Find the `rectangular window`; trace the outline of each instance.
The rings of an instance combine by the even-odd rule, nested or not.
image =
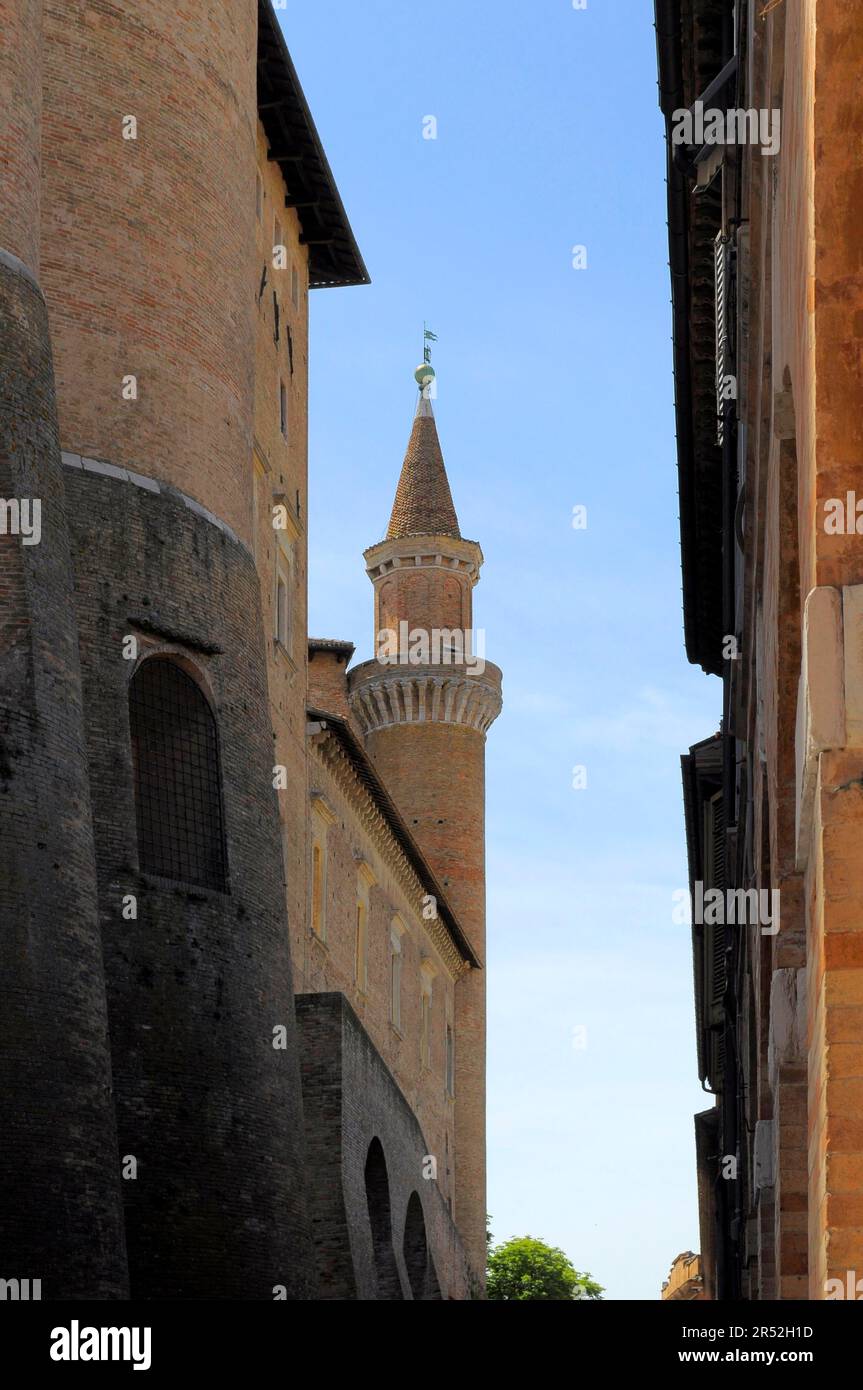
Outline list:
[[[275,613],[274,634],[279,643],[288,651],[290,647],[290,624],[289,617],[290,611],[289,588],[287,578],[283,570],[278,568],[276,578]]]
[[[451,1025],[447,1023],[446,1034],[446,1089],[448,1095],[454,1096],[454,1043],[453,1030]]]
[[[390,1022],[397,1030],[401,1031],[401,996],[403,955],[402,950],[402,942],[405,932],[404,924],[399,916],[395,915],[391,920],[390,927]]]
[[[328,935],[327,906],[328,878],[328,830],[335,820],[334,814],[320,793],[313,790],[311,798],[311,837],[312,841],[311,878],[309,895],[311,931],[320,941],[326,943]]]
[[[320,939],[324,938],[323,920],[324,877],[323,847],[317,842],[313,846],[312,885],[312,930]]]
[[[274,218],[274,227],[273,262],[276,269],[284,268],[284,256],[283,249],[284,245],[281,224],[277,215]]]
[[[292,302],[295,309],[299,309],[299,273],[296,266],[292,266],[292,281],[291,288]]]
[[[402,957],[400,943],[393,942],[391,953],[391,982],[390,1021],[398,1030],[401,1026],[401,987]]]
[[[428,1068],[430,1064],[430,1048],[431,1040],[430,1036],[431,1014],[431,996],[424,989],[421,996],[420,1058],[421,1066]]]
[[[358,989],[365,994],[367,986],[367,942],[366,919],[366,908],[364,902],[357,902],[356,909],[355,964],[355,978]]]
[[[280,418],[280,428],[283,436],[287,441],[288,435],[288,404],[286,387],[284,381],[280,381],[279,392]]]
[[[252,500],[252,543],[253,553],[258,559],[258,534],[260,523],[259,494],[259,469],[257,463],[253,461]]]
[[[256,215],[259,222],[262,218],[263,204],[263,189],[262,180],[260,174],[256,174]]]

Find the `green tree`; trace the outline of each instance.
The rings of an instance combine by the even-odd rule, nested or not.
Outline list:
[[[578,1272],[563,1251],[530,1236],[514,1238],[490,1250],[488,1259],[487,1300],[566,1301],[586,1299],[601,1300],[604,1290],[589,1274]]]

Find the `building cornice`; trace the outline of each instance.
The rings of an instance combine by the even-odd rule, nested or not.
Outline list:
[[[336,784],[352,805],[365,831],[401,885],[419,921],[444,961],[451,976],[455,981],[472,968],[480,968],[481,964],[446,898],[445,892],[400,817],[369,762],[345,722],[321,711],[309,710],[311,720],[309,743]],[[430,897],[436,901],[436,917],[428,918],[424,910]]]
[[[268,159],[280,165],[288,187],[286,206],[295,210],[300,221],[302,243],[309,248],[309,288],[369,284],[370,279],[355,238],[271,0],[258,0],[257,96],[259,116],[269,144]]]
[[[429,666],[391,665],[372,660],[355,667],[349,674],[349,701],[352,713],[364,736],[381,729],[397,725],[439,723],[474,729],[484,736],[502,709],[501,671],[491,663],[483,662],[482,672],[465,665]]]
[[[430,568],[466,574],[473,586],[477,583],[483,560],[482,550],[478,542],[440,535],[419,535],[391,538],[375,544],[364,551],[367,574],[375,585],[399,569]]]

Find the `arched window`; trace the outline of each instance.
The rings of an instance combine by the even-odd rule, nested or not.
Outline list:
[[[129,701],[139,861],[141,871],[188,884],[223,891],[227,886],[217,725],[209,705],[199,686],[180,666],[164,658],[151,658],[140,665],[131,681]]]

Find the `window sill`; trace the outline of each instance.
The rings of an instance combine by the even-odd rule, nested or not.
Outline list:
[[[142,884],[146,887],[154,890],[182,895],[190,899],[205,902],[211,901],[216,902],[221,900],[230,895],[229,885],[222,889],[211,888],[157,875],[147,871],[139,871],[139,877]]]

